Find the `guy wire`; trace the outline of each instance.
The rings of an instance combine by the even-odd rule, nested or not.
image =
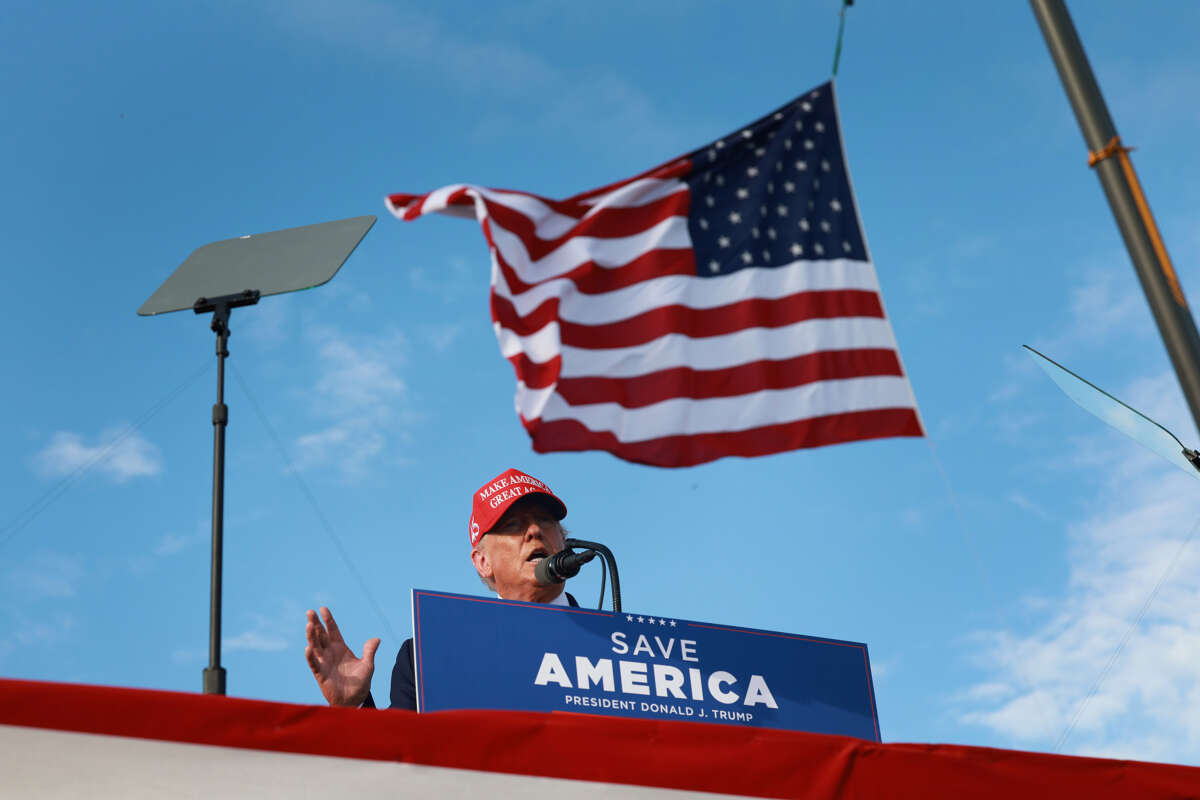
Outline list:
[[[369,588],[363,577],[350,558],[349,554],[329,521],[321,509],[314,494],[295,466],[289,453],[249,388],[241,373],[231,361],[229,365],[235,378],[270,437],[289,472],[295,479],[302,493],[310,505],[321,526],[334,545],[347,569],[358,584],[367,600],[381,620],[387,633],[394,641],[399,639],[391,625],[389,619]]]
[[[123,431],[90,459],[70,472],[23,510],[0,530],[0,549],[64,494],[85,474],[111,454],[116,447],[142,428],[186,389],[209,370],[211,359],[206,358],[203,365],[143,413],[134,424]]]

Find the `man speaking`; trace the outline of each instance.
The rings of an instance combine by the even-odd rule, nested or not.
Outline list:
[[[481,580],[502,599],[565,605],[578,605],[560,583],[543,584],[535,573],[538,562],[564,549],[565,531],[560,522],[567,514],[566,506],[543,481],[511,468],[484,485],[474,494],[468,530],[471,547],[471,560]],[[330,611],[323,606],[319,613],[307,610],[305,657],[327,702],[332,706],[375,707],[370,691],[375,655],[381,640],[373,637],[364,643],[362,659],[356,657],[346,644]],[[391,708],[416,710],[411,637],[402,644],[393,669],[390,694]]]

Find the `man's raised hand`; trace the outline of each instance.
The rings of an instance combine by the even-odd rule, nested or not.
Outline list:
[[[311,609],[307,611],[306,640],[305,657],[324,697],[331,706],[359,707],[369,694],[371,678],[374,670],[374,657],[381,641],[378,637],[367,640],[364,645],[362,659],[357,658],[347,646],[329,609],[321,606],[320,617]]]

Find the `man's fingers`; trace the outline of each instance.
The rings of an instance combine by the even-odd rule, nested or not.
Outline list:
[[[381,638],[372,638],[364,644],[362,660],[371,671],[374,667],[374,657],[381,643]]]
[[[323,650],[328,647],[328,638],[323,627],[319,622],[314,622],[310,620],[306,625],[306,640],[309,645]]]
[[[305,649],[305,658],[311,670],[315,676],[320,677],[321,672],[319,660],[314,648],[311,644]]]
[[[332,614],[327,607],[322,606],[320,610],[322,619],[328,631],[330,639],[334,641],[342,641],[342,636]]]

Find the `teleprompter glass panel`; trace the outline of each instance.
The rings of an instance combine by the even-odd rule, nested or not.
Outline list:
[[[1184,454],[1185,447],[1170,431],[1032,348],[1025,346],[1035,361],[1069,398],[1085,410],[1194,477],[1200,478],[1200,473]]]
[[[247,290],[257,290],[264,296],[306,289],[326,283],[333,277],[376,221],[376,217],[368,215],[213,242],[196,249],[138,310],[138,315],[152,315],[192,308],[197,299],[235,294]]]

